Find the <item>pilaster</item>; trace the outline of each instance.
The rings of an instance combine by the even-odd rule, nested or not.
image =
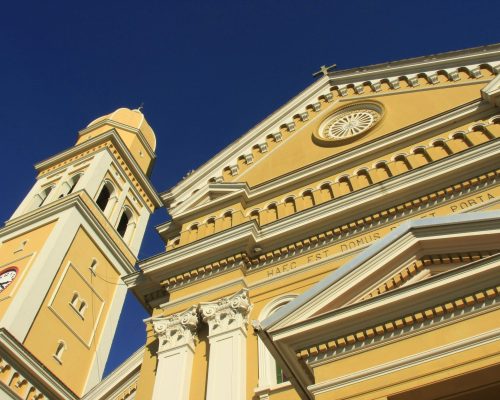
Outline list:
[[[210,355],[208,373],[207,395],[206,400],[242,400],[246,398],[246,344],[248,315],[252,307],[248,297],[248,289],[243,289],[233,295],[214,302],[200,304],[200,309],[203,321],[209,324],[209,335]]]
[[[155,334],[159,340],[158,349],[158,362],[152,400],[188,400],[194,354],[194,341],[198,324],[197,306],[192,306],[184,312],[167,317],[152,319]]]

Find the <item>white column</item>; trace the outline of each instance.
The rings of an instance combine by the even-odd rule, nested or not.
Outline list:
[[[192,368],[194,355],[194,340],[196,333],[198,323],[197,306],[192,306],[187,310],[179,314],[175,314],[168,317],[152,319],[154,330],[159,342],[157,357],[158,361],[154,386],[152,400],[188,400],[191,381]]]
[[[248,315],[252,307],[249,300],[247,289],[243,289],[232,296],[213,302],[200,304],[200,309],[203,319],[209,326],[209,359],[207,393],[206,400],[246,400],[246,343]]]

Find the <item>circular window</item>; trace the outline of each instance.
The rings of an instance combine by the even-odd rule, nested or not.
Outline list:
[[[344,108],[338,111],[326,119],[321,125],[317,133],[313,137],[321,144],[332,145],[339,144],[361,135],[367,132],[379,122],[382,116],[382,108],[378,105],[374,103],[362,103]]]

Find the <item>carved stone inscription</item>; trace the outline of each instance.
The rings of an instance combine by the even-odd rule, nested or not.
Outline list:
[[[458,199],[446,201],[434,207],[411,212],[396,219],[393,224],[385,224],[377,229],[372,230],[369,233],[348,235],[341,237],[334,243],[328,247],[314,252],[302,255],[291,261],[270,266],[262,272],[266,273],[263,278],[271,279],[281,275],[289,273],[298,268],[301,268],[307,265],[323,261],[328,258],[357,250],[363,248],[384,237],[386,234],[395,229],[402,223],[410,219],[419,218],[430,218],[463,212],[477,206],[491,202],[500,196],[500,187],[493,187],[478,193],[474,193],[467,196],[461,195]]]

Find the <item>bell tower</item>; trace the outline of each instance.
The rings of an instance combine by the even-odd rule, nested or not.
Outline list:
[[[0,392],[25,398],[79,398],[101,379],[126,292],[122,277],[135,271],[134,267],[149,216],[162,202],[148,179],[155,157],[156,137],[141,111],[121,108],[92,122],[80,132],[74,146],[36,165],[38,176],[33,187],[0,232],[0,380],[3,384]]]

